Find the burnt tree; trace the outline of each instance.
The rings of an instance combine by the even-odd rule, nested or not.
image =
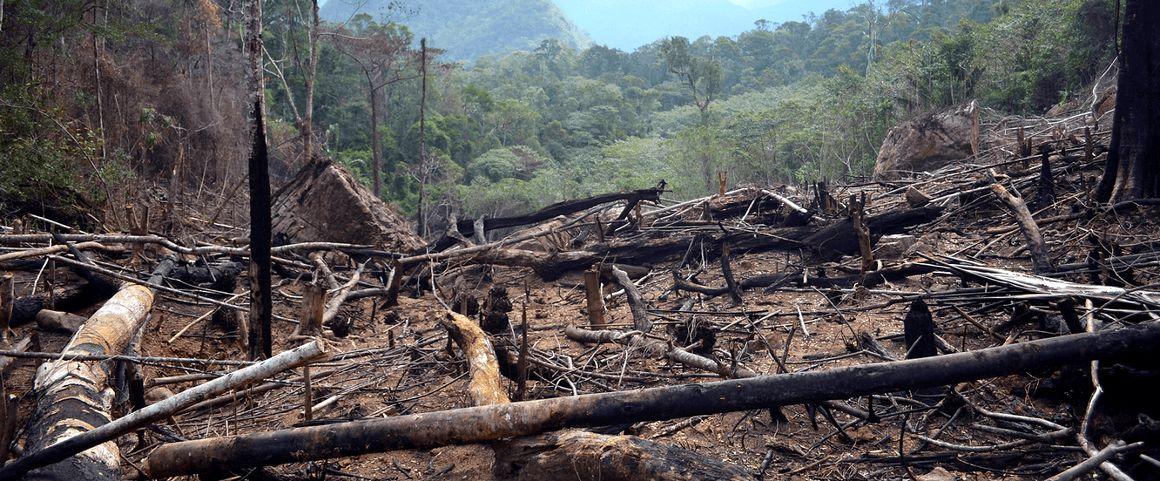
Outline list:
[[[271,296],[271,214],[268,148],[264,123],[264,74],[262,64],[262,0],[251,0],[247,29],[250,77],[252,148],[248,163],[248,172],[250,195],[250,204],[251,296],[248,342],[249,355],[251,359],[272,357],[271,320],[272,313]]]
[[[1153,0],[1128,0],[1126,4],[1122,37],[1122,51],[1120,55],[1120,70],[1117,87],[1117,106],[1113,119],[1113,132],[1104,175],[1097,191],[1097,200],[1118,202],[1160,196],[1160,3]]]

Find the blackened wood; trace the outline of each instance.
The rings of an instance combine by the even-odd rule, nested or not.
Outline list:
[[[13,305],[16,298],[14,288],[14,280],[12,274],[5,274],[0,277],[0,339],[7,343],[13,316]]]
[[[168,276],[176,280],[194,285],[208,284],[208,288],[224,292],[233,292],[237,277],[246,270],[246,264],[242,262],[227,261],[211,265],[183,265],[175,267]]]
[[[937,342],[935,338],[935,327],[931,313],[925,302],[921,299],[916,299],[911,304],[904,321],[904,334],[907,350],[906,359],[914,359],[937,356]]]
[[[1049,160],[1051,151],[1049,146],[1045,144],[1040,148],[1041,160],[1041,164],[1040,175],[1037,181],[1037,185],[1036,196],[1030,210],[1037,212],[1052,206],[1056,201],[1054,189],[1054,179]]]
[[[936,357],[751,378],[557,398],[295,428],[246,435],[213,438],[163,445],[151,453],[145,462],[151,476],[157,478],[195,473],[209,466],[245,467],[350,456],[401,449],[426,449],[440,446],[490,441],[574,427],[593,426],[668,419],[845,398],[906,389],[919,389],[1101,359],[1110,360],[1150,351],[1160,340],[1160,323],[1153,322],[1134,327],[1058,337]]]
[[[857,238],[862,261],[861,264],[861,274],[865,275],[873,270],[874,261],[873,256],[873,243],[870,232],[866,222],[865,211],[868,199],[864,191],[860,198],[851,195],[848,205],[849,215],[852,227]]]
[[[1122,30],[1122,51],[1120,57],[1120,70],[1117,80],[1117,105],[1113,117],[1112,138],[1103,176],[1096,193],[1097,200],[1115,202],[1160,196],[1160,76],[1155,75],[1160,68],[1160,3],[1152,0],[1127,0]]]
[[[1074,301],[1070,299],[1061,300],[1057,305],[1058,309],[1070,333],[1074,334],[1084,332],[1085,328],[1083,324],[1080,320],[1076,310]]]
[[[815,231],[809,232],[803,236],[790,237],[799,241],[800,245],[813,249],[823,260],[842,255],[851,255],[860,252],[860,246],[850,218],[844,218]],[[873,237],[904,232],[909,228],[935,220],[942,211],[940,207],[927,205],[926,207],[891,211],[866,217],[866,224]],[[761,245],[774,245],[778,243],[770,240],[764,240]]]
[[[247,48],[250,71],[251,139],[251,149],[248,164],[250,224],[250,268],[251,294],[248,324],[248,349],[250,359],[268,358],[272,356],[272,332],[271,259],[272,237],[271,198],[268,149],[265,126],[264,77],[262,66],[262,0],[252,0],[247,19]]]
[[[728,290],[732,300],[735,305],[741,304],[743,300],[740,286],[735,279],[731,268],[728,244],[722,244],[720,260],[722,272]]]

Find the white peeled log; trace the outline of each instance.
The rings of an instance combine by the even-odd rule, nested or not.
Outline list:
[[[31,453],[92,430],[110,421],[111,402],[113,394],[108,382],[113,366],[109,362],[68,360],[70,355],[113,355],[121,353],[152,307],[154,296],[149,287],[133,284],[122,288],[85,322],[62,351],[61,358],[41,364],[34,381],[34,388],[38,401],[34,411],[25,451]],[[62,462],[33,471],[25,480],[119,479],[119,452],[114,442],[108,441],[90,448]],[[0,479],[7,478],[0,470]]]
[[[96,426],[75,417],[54,418],[65,424],[48,441],[31,444],[27,455],[0,469],[0,479],[15,479],[32,469],[27,479],[119,479],[117,462],[119,457],[114,440],[145,425],[165,419],[192,405],[226,392],[257,382],[281,372],[304,365],[325,356],[325,346],[318,341],[314,341],[179,393],[115,420]],[[72,376],[55,366],[42,371],[36,380],[39,384],[42,375],[51,376],[44,381],[68,384]],[[96,404],[82,398],[76,398],[90,407],[103,409],[104,420],[108,421],[108,410],[111,393],[105,388]],[[82,369],[86,376],[93,373],[93,369]],[[81,332],[90,326],[86,323]],[[46,431],[56,426],[47,426]],[[95,371],[104,371],[98,367]]]

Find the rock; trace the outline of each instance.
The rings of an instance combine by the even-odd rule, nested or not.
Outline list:
[[[979,145],[979,108],[977,102],[973,101],[966,105],[947,111],[926,115],[889,129],[877,158],[873,176],[877,180],[892,180],[908,172],[924,172],[934,170],[977,153]]]
[[[916,242],[916,238],[911,235],[894,234],[881,237],[878,241],[874,253],[874,257],[878,259],[900,259],[908,256]]]
[[[425,246],[423,240],[414,234],[409,222],[390,206],[377,198],[344,168],[328,160],[310,162],[300,170],[293,179],[275,193],[272,205],[274,231],[277,237],[289,243],[323,241],[367,245],[394,251],[413,252]]]
[[[916,208],[924,206],[930,202],[931,197],[912,185],[908,187],[908,188],[905,194],[906,201],[911,208]]]
[[[147,404],[153,404],[170,398],[175,395],[172,391],[164,387],[154,387],[145,392],[145,399]]]
[[[941,467],[936,467],[928,473],[921,475],[915,477],[916,481],[958,481],[959,477],[952,473]]]

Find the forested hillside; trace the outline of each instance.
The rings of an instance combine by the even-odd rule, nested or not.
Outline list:
[[[322,19],[337,23],[347,22],[357,14],[366,13],[379,22],[394,22],[406,25],[418,36],[426,37],[435,45],[445,50],[444,59],[469,61],[487,55],[502,55],[521,50],[526,51],[533,49],[543,40],[553,39],[570,48],[583,48],[591,44],[590,39],[567,18],[551,0],[412,0],[408,1],[386,0],[329,0],[321,9]]]
[[[1038,113],[1080,91],[1107,68],[1113,56],[1114,0],[1010,1],[973,0],[960,2],[890,2],[889,7],[865,5],[819,13],[812,21],[759,26],[736,37],[659,40],[629,53],[598,46],[578,51],[549,40],[527,52],[480,60],[469,69],[446,71],[429,91],[428,147],[438,160],[428,194],[469,214],[496,213],[664,179],[682,196],[704,193],[717,170],[729,171],[730,182],[773,181],[793,182],[867,174],[886,130],[903,118],[976,98],[988,107],[1007,112]],[[388,165],[414,165],[416,156],[417,82],[392,87],[385,143],[399,147],[387,151]],[[356,99],[320,107],[319,117],[346,136],[330,144],[331,153],[356,168],[367,164],[366,141],[352,124],[330,116],[360,105]],[[415,175],[394,175],[387,197],[412,210],[418,204]],[[322,78],[319,85],[339,82]]]
[[[312,9],[300,0],[265,2],[266,91],[276,179],[287,177],[303,162],[301,135],[309,111],[314,141],[324,154],[345,163],[369,186],[379,165],[382,197],[416,217],[423,197],[423,217],[504,213],[604,191],[650,185],[663,178],[679,197],[703,194],[721,170],[732,184],[856,177],[868,173],[887,129],[908,117],[974,99],[999,112],[1038,113],[1076,94],[1107,69],[1114,57],[1115,0],[896,0],[816,13],[810,20],[760,25],[735,37],[663,38],[630,52],[549,38],[531,43],[546,24],[572,31],[556,9],[537,2],[470,2],[459,8],[433,8],[434,1],[392,2],[386,17],[401,23],[383,23],[366,14],[319,25],[312,109],[307,107]],[[122,176],[156,177],[163,172],[182,185],[237,173],[238,151],[245,148],[235,90],[243,83],[237,39],[226,34],[239,28],[239,21],[211,0],[170,12],[147,1],[94,19],[77,1],[44,6],[52,15],[22,3],[8,9],[4,27],[5,132],[51,132],[33,140],[10,134],[3,138],[9,157],[0,180],[9,184],[10,202],[45,190],[70,199],[100,202],[109,197]],[[475,53],[461,43],[475,36],[457,26],[465,22],[528,48],[503,56],[485,56],[467,66],[452,61]],[[425,64],[409,19],[424,30],[433,22],[464,35],[447,38],[431,32]],[[333,0],[323,10],[328,19],[343,17],[342,0]],[[53,41],[59,31],[72,41]]]

